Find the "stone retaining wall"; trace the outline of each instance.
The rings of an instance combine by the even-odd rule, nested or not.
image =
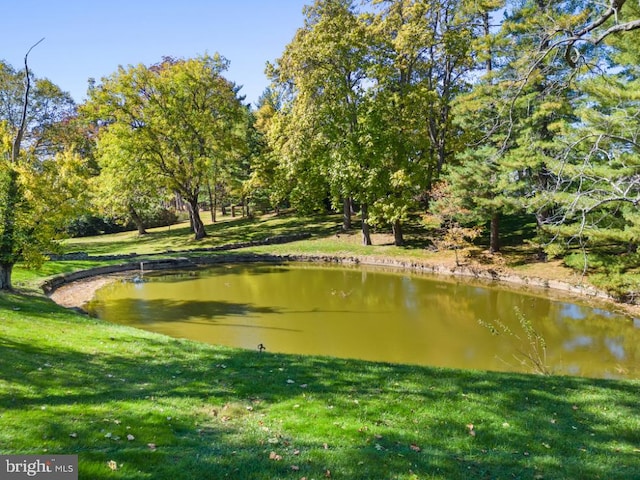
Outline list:
[[[197,257],[149,260],[99,267],[54,277],[43,284],[42,289],[48,295],[61,286],[78,280],[96,276],[138,270],[149,271],[167,269],[175,269],[196,268],[200,266],[228,263],[268,262],[273,263],[300,262],[309,262],[348,265],[365,265],[392,268],[439,275],[466,277],[488,281],[545,289],[550,289],[588,297],[615,301],[615,299],[606,293],[590,286],[540,278],[520,276],[488,269],[460,266],[452,267],[391,258],[376,258],[353,256],[307,255],[247,254],[240,253],[210,257]]]

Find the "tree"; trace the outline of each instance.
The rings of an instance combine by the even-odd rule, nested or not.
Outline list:
[[[6,63],[0,61],[0,290],[12,289],[12,273],[14,265],[19,261],[36,266],[44,261],[46,252],[56,248],[55,238],[60,235],[60,225],[65,224],[64,219],[84,207],[84,200],[86,165],[80,157],[68,149],[57,153],[52,138],[46,135],[52,127],[73,115],[75,105],[69,96],[47,80],[35,78],[28,66],[28,58],[31,48],[24,57],[24,71],[16,71]]]
[[[498,252],[500,248],[500,214],[508,207],[509,201],[504,195],[506,183],[511,180],[500,167],[499,161],[501,148],[505,135],[505,119],[496,113],[504,110],[504,101],[499,94],[504,85],[498,82],[494,69],[502,64],[496,53],[503,47],[503,38],[492,29],[491,19],[504,4],[501,0],[487,0],[480,2],[465,2],[466,12],[474,32],[470,48],[474,64],[475,76],[477,80],[473,88],[458,95],[452,103],[453,126],[458,130],[460,144],[464,145],[444,167],[444,175],[447,187],[446,192],[455,199],[460,211],[465,213],[467,223],[471,220],[483,225],[488,222],[490,226],[490,252]]]
[[[161,63],[148,67],[141,65],[120,69],[90,91],[90,97],[83,110],[101,123],[101,142],[118,137],[105,135],[109,130],[123,127],[130,130],[129,149],[136,158],[136,165],[150,176],[157,176],[168,190],[177,193],[185,200],[195,238],[200,239],[207,235],[199,213],[199,196],[212,172],[212,161],[223,152],[232,152],[238,148],[243,115],[243,108],[236,94],[238,89],[222,75],[229,63],[219,55],[211,56],[206,55],[192,59],[180,60],[165,58]]]
[[[555,215],[549,219],[547,226],[557,238],[582,246],[621,245],[623,252],[635,252],[640,241],[640,216],[637,209],[640,204],[640,123],[638,119],[640,108],[640,47],[640,31],[631,31],[622,36],[607,37],[609,63],[616,66],[616,70],[605,75],[592,75],[577,84],[581,94],[575,103],[576,120],[564,129],[564,149],[556,156],[553,170],[557,179],[554,190],[544,199],[557,205]],[[640,7],[628,5],[627,12],[635,17],[640,16]],[[584,255],[584,269],[589,264]]]
[[[431,187],[460,147],[458,131],[453,122],[453,100],[467,88],[468,76],[473,65],[470,47],[476,35],[473,18],[465,12],[465,2],[457,0],[439,1],[394,0],[378,0],[370,3],[377,12],[370,26],[374,34],[373,53],[374,59],[370,77],[373,86],[370,90],[374,105],[370,117],[376,124],[374,137],[380,140],[377,152],[380,158],[378,163],[385,173],[379,177],[385,187],[372,206],[372,216],[377,224],[392,224],[396,246],[403,244],[402,224],[407,220],[409,213],[418,206],[418,201],[429,197]]]
[[[286,176],[282,171],[283,165],[278,154],[271,146],[269,139],[269,133],[273,131],[273,124],[275,115],[281,108],[281,103],[276,92],[272,88],[267,88],[258,101],[256,110],[250,113],[249,143],[250,147],[250,174],[243,187],[246,191],[251,192],[251,196],[258,199],[269,205],[277,211],[285,204],[290,191],[290,184],[284,180]],[[278,142],[275,138],[273,143]]]
[[[108,216],[133,221],[140,235],[146,234],[147,218],[151,217],[160,207],[162,201],[165,197],[165,190],[159,181],[159,177],[150,174],[149,170],[144,166],[137,155],[135,140],[130,129],[118,124],[103,133],[97,147],[97,154],[100,174],[92,179],[95,205]]]
[[[557,154],[563,149],[562,127],[573,120],[572,102],[576,96],[575,90],[568,88],[574,73],[561,56],[540,54],[550,46],[549,30],[568,16],[568,5],[562,2],[555,4],[539,1],[507,2],[506,15],[498,30],[492,30],[489,24],[489,10],[501,6],[497,2],[487,2],[482,10],[484,35],[480,37],[476,56],[479,68],[484,62],[484,74],[471,91],[461,96],[456,103],[457,123],[463,132],[467,147],[450,167],[447,178],[452,188],[477,220],[490,221],[490,250],[499,251],[499,215],[509,210],[528,209],[536,214],[540,240],[547,241],[544,225],[554,213],[555,205],[542,201],[554,187],[555,179],[553,164]]]
[[[312,196],[322,201],[328,188],[334,207],[342,203],[344,212],[343,229],[350,228],[350,198],[355,199],[361,206],[363,243],[371,244],[368,219],[368,205],[373,199],[371,193],[369,159],[364,152],[365,137],[361,124],[367,80],[369,53],[368,31],[363,17],[358,16],[351,0],[319,0],[305,10],[306,15],[305,26],[299,30],[272,71],[273,79],[284,89],[291,88],[290,101],[279,113],[273,128],[279,128],[273,147],[289,165],[289,172],[296,172],[296,182],[302,182]],[[296,202],[296,189],[292,193],[292,201]]]
[[[503,33],[515,40],[511,43],[517,46],[504,72],[509,83],[504,88],[509,99],[509,131],[501,151],[501,167],[513,174],[512,193],[519,194],[536,213],[543,245],[550,245],[555,239],[576,240],[603,238],[605,229],[611,234],[630,217],[622,212],[621,205],[632,205],[635,200],[633,129],[635,106],[633,82],[627,83],[633,76],[615,52],[633,52],[636,41],[640,8],[632,2],[614,0],[601,4],[588,4],[584,2],[557,2],[528,1],[514,7],[503,25]],[[622,76],[611,72],[611,66],[626,69]]]

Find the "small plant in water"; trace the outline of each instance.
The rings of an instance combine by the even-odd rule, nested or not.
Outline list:
[[[546,342],[544,338],[533,326],[532,322],[522,313],[518,307],[514,307],[514,311],[523,332],[526,338],[523,338],[512,330],[500,320],[496,320],[492,323],[478,319],[479,324],[488,329],[494,335],[507,335],[520,343],[518,350],[518,354],[513,356],[522,365],[528,366],[534,373],[551,376],[552,372],[546,362],[547,352]]]

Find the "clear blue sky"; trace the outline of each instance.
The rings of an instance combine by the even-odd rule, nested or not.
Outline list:
[[[299,27],[303,25],[302,7],[313,0],[142,0],[1,0],[2,24],[0,28],[0,57],[17,69],[22,68],[24,56],[28,49],[41,38],[46,39],[29,54],[29,67],[39,77],[47,77],[70,95],[79,103],[85,99],[88,79],[93,76],[97,81],[114,72],[119,65],[152,64],[160,61],[162,56],[193,57],[201,54],[219,52],[232,63],[225,76],[243,87],[241,93],[253,104],[268,85],[264,72],[265,63],[279,57]]]

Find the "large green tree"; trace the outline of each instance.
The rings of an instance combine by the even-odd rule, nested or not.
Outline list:
[[[372,4],[377,11],[371,28],[375,33],[374,54],[375,61],[371,76],[375,101],[374,116],[380,123],[378,130],[384,137],[379,153],[386,172],[383,177],[386,181],[385,192],[376,201],[372,212],[379,223],[392,224],[396,245],[403,244],[402,224],[418,205],[418,200],[428,198],[431,187],[460,148],[459,133],[453,122],[453,103],[456,97],[467,89],[469,75],[474,65],[471,46],[479,33],[475,27],[478,17],[470,14],[463,0],[434,1],[424,0],[373,0]]]
[[[564,129],[564,149],[556,156],[553,168],[556,179],[555,187],[546,200],[556,205],[556,216],[549,221],[549,229],[560,238],[569,242],[592,246],[618,244],[630,251],[635,251],[640,240],[640,216],[637,209],[640,204],[640,124],[638,120],[640,105],[640,31],[619,31],[614,28],[621,24],[613,21],[604,27],[606,32],[615,31],[606,38],[608,48],[591,52],[614,66],[615,70],[590,75],[575,85],[580,94],[574,103],[575,121]],[[634,24],[629,18],[640,18],[640,6],[627,3],[624,12],[628,16],[616,19],[623,24]]]
[[[100,123],[102,132],[99,136],[99,142],[120,142],[126,137],[127,148],[134,160],[129,159],[127,164],[139,170],[138,178],[156,177],[167,190],[180,194],[187,206],[195,239],[202,239],[206,233],[199,211],[199,199],[212,173],[214,159],[220,158],[221,152],[232,152],[240,147],[239,136],[245,138],[242,130],[244,109],[237,95],[237,88],[222,75],[229,63],[218,55],[179,60],[166,57],[161,63],[149,67],[142,65],[119,68],[117,72],[102,80],[101,84],[92,89],[83,111]],[[122,135],[113,135],[113,129],[118,129]],[[131,174],[123,168],[121,175]]]
[[[289,166],[290,175],[295,178],[303,195],[299,195],[295,188],[292,192],[292,201],[315,198],[317,206],[329,192],[334,205],[342,204],[344,209],[343,229],[350,228],[350,200],[354,199],[361,204],[363,243],[371,244],[367,210],[372,199],[371,160],[364,152],[365,134],[362,125],[370,52],[367,25],[364,18],[358,15],[353,0],[318,0],[305,9],[305,26],[300,28],[271,73],[277,84],[289,91],[288,101],[278,113],[279,118],[275,121],[274,148]]]

